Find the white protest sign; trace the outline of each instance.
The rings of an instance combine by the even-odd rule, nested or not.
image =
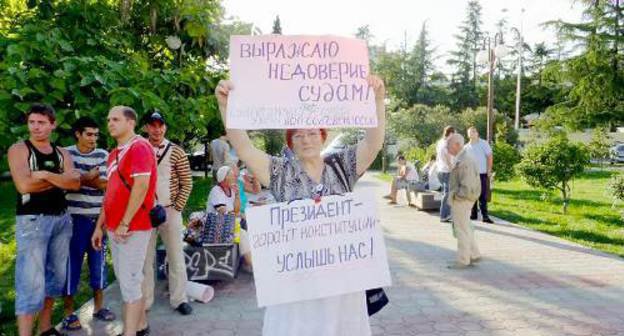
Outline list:
[[[260,307],[286,303],[316,299],[361,291],[368,289],[389,286],[391,282],[382,230],[380,226],[373,194],[359,192],[337,196],[324,196],[318,204],[312,199],[247,208],[247,213],[250,243],[251,243],[257,299]]]
[[[229,93],[226,124],[229,128],[244,129],[340,128],[338,127],[377,127],[374,91],[367,83],[366,79],[369,74],[368,48],[365,41],[357,39],[331,36],[298,36],[264,35],[262,36],[231,36],[230,41],[230,75],[235,89]]]

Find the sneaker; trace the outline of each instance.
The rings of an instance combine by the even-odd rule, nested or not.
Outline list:
[[[487,217],[483,219],[482,222],[487,223],[493,224],[494,222],[491,218]]]
[[[188,315],[192,314],[193,310],[191,306],[187,303],[185,302],[181,304],[175,309],[175,310],[179,312],[182,315]]]
[[[478,218],[478,216],[476,215],[471,215],[470,218],[472,220],[477,220]]]
[[[440,222],[443,223],[450,223],[452,222],[451,218],[447,218],[445,219],[441,219]]]

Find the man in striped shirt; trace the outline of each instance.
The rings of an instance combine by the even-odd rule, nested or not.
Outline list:
[[[192,313],[192,308],[188,303],[186,292],[187,277],[182,238],[183,226],[181,213],[190,195],[192,187],[192,176],[190,166],[185,151],[179,146],[174,144],[165,138],[167,127],[165,120],[159,112],[155,112],[147,116],[145,130],[156,154],[158,175],[157,184],[157,202],[165,207],[167,212],[167,221],[152,232],[152,236],[148,248],[145,264],[143,290],[146,302],[145,309],[149,310],[154,300],[154,263],[157,235],[160,234],[166,249],[168,264],[168,273],[170,300],[170,306],[183,315],[188,315]]]
[[[94,292],[94,318],[103,321],[111,321],[115,319],[115,315],[108,309],[103,306],[103,289],[105,288],[107,275],[105,257],[105,249],[98,251],[91,246],[91,239],[102,204],[104,192],[107,184],[106,173],[106,164],[109,153],[105,150],[96,148],[99,135],[99,127],[93,119],[86,117],[80,117],[73,126],[74,135],[77,141],[75,145],[66,148],[73,160],[75,169],[79,171],[81,185],[78,191],[66,193],[66,198],[73,225],[73,232],[70,244],[70,251],[65,290],[65,317],[63,321],[63,327],[67,330],[77,330],[82,327],[74,311],[74,301],[73,296],[77,293],[84,256],[87,254],[90,279],[90,285]]]

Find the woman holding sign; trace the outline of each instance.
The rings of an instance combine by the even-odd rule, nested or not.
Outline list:
[[[226,128],[228,138],[241,159],[253,172],[262,185],[269,187],[272,194],[278,202],[287,202],[299,199],[317,199],[323,196],[346,193],[352,189],[360,176],[364,174],[383,145],[385,130],[385,109],[384,105],[385,89],[383,81],[375,76],[368,76],[368,85],[374,90],[378,127],[367,129],[365,138],[356,145],[331,155],[332,162],[321,156],[321,151],[327,136],[326,129],[291,129],[286,131],[287,144],[294,154],[295,158],[273,157],[254,147],[246,131]],[[366,336],[371,334],[364,291],[344,295],[267,307],[264,320],[263,336],[307,336],[340,336],[345,335]],[[231,91],[236,89],[230,81],[221,81],[215,91],[218,101],[222,119],[226,120],[228,96]]]

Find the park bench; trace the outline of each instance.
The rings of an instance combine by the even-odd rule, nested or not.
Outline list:
[[[415,191],[416,197],[414,204],[418,209],[423,211],[440,209],[440,206],[442,197],[442,193],[435,191]]]

